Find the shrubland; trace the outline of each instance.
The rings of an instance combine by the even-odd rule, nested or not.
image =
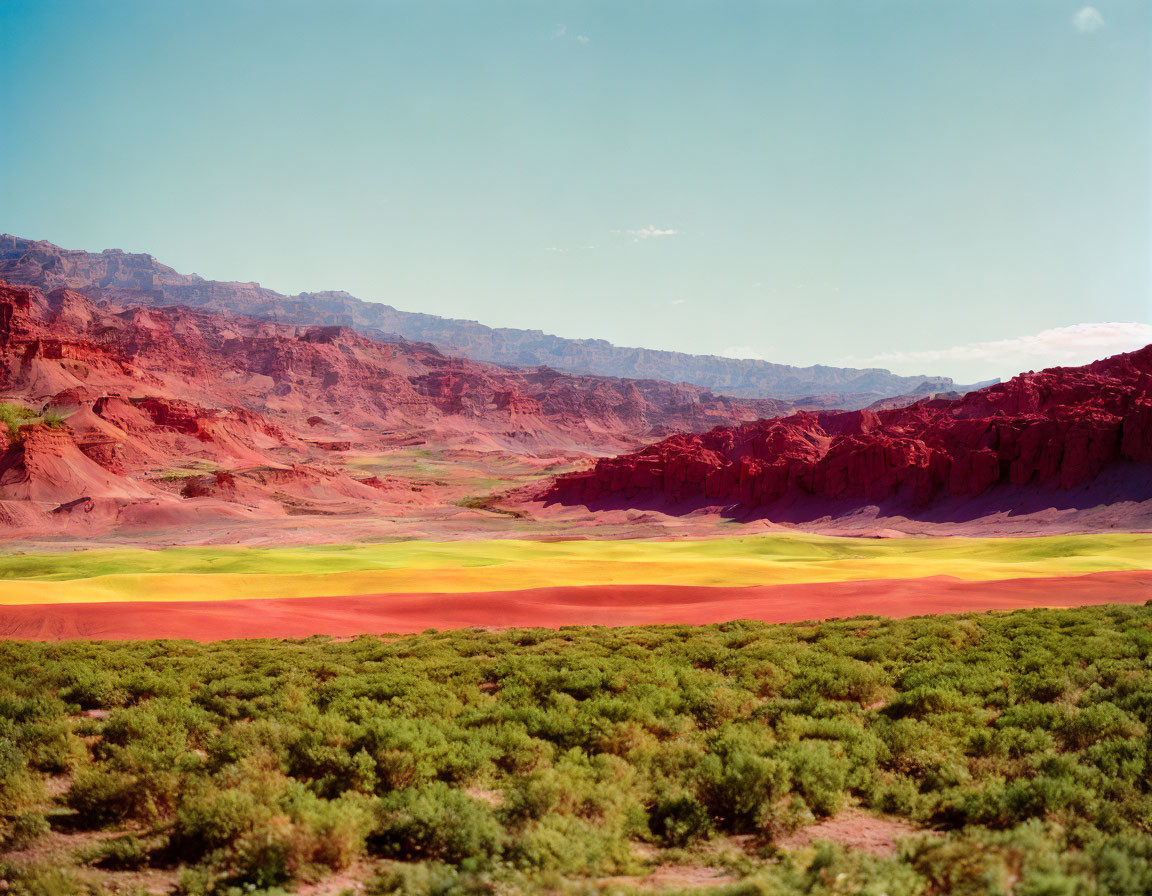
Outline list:
[[[280,642],[0,643],[0,833],[8,859],[0,874],[15,894],[82,893],[100,885],[92,870],[164,869],[186,896],[285,890],[353,868],[375,893],[620,892],[655,864],[723,865],[734,879],[725,892],[756,894],[1148,894],[1152,887],[1152,605],[891,620],[877,617],[779,627],[744,621],[706,627],[429,632],[414,636]],[[899,817],[917,829],[893,855],[873,855],[835,844],[785,849],[788,834],[848,809]],[[54,863],[36,862],[37,850],[66,834],[85,844]]]

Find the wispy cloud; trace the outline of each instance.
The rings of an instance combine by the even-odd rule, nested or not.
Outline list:
[[[670,303],[673,306],[677,306],[685,304],[687,300],[682,298],[672,299]]]
[[[1152,324],[1132,322],[1110,322],[1106,323],[1088,323],[1050,329],[1031,336],[962,345],[944,349],[884,353],[852,362],[869,366],[942,365],[952,363],[981,368],[1002,376],[1009,376],[1027,369],[1042,369],[1047,367],[1080,365],[1112,355],[1138,349],[1152,343]],[[933,373],[949,371],[925,369]]]
[[[655,227],[651,225],[643,228],[635,229],[612,230],[613,233],[623,233],[632,236],[634,240],[646,240],[650,239],[677,235],[680,231],[678,229],[670,228],[665,229]]]
[[[1085,6],[1078,11],[1073,17],[1073,23],[1075,28],[1082,33],[1092,33],[1104,27],[1105,23],[1103,16],[1094,6]]]
[[[567,24],[561,24],[556,26],[551,36],[553,40],[566,40],[570,39],[580,46],[587,46],[591,41],[590,37],[584,34],[576,34],[569,36],[569,30]]]

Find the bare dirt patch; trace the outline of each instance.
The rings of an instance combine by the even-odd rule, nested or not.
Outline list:
[[[504,794],[500,791],[476,787],[466,788],[465,792],[469,797],[485,803],[490,806],[496,808],[503,806],[505,801]]]
[[[934,835],[934,832],[923,830],[902,819],[872,815],[859,809],[848,809],[833,817],[801,829],[776,840],[776,846],[789,850],[802,848],[818,841],[828,841],[882,856],[889,856],[895,853],[898,840],[917,835]]]
[[[723,868],[695,865],[681,865],[665,864],[657,867],[644,876],[616,876],[600,879],[596,882],[600,887],[625,886],[641,889],[657,891],[669,889],[689,889],[715,887],[736,883],[741,879]]]
[[[344,870],[316,881],[302,882],[296,885],[294,889],[295,896],[337,896],[346,892],[359,893],[365,889],[367,881],[372,877],[373,868],[366,862],[359,862]]]
[[[142,891],[151,894],[167,894],[175,888],[178,876],[175,869],[159,868],[117,871],[77,865],[77,857],[81,852],[107,840],[120,836],[123,832],[78,832],[54,830],[25,849],[0,853],[0,858],[22,865],[49,865],[75,869],[81,880],[102,890],[112,892]]]

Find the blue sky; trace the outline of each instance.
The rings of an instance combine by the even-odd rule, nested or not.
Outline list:
[[[147,251],[180,270],[218,279],[256,280],[285,292],[338,288],[408,309],[631,345],[762,357],[788,363],[858,363],[968,378],[998,375],[1151,340],[1152,4],[1137,0],[1084,4],[1045,0],[767,0],[753,3],[653,2],[70,2],[0,0],[0,230],[76,248]]]

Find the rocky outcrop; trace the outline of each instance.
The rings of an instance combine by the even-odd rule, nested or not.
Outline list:
[[[21,428],[20,434],[0,457],[0,501],[26,501],[55,506],[81,497],[128,500],[149,497],[149,491],[146,487],[108,469],[82,452],[67,428],[36,424]]]
[[[1152,350],[1151,346],[1079,368],[1058,368],[1026,374],[956,399],[927,399],[903,408],[833,413],[805,413],[714,430],[702,435],[679,434],[633,454],[599,461],[592,470],[560,477],[542,495],[546,500],[573,503],[662,499],[669,502],[704,501],[763,508],[790,496],[811,496],[854,504],[875,504],[894,500],[921,507],[944,495],[974,497],[997,485],[1069,488],[1090,481],[1116,462],[1152,463]]]
[[[343,292],[320,292],[286,296],[252,283],[218,282],[181,274],[146,255],[110,250],[94,253],[62,249],[52,244],[0,234],[0,278],[49,291],[64,287],[98,298],[144,305],[175,305],[268,319],[306,327],[351,328],[383,340],[403,339],[431,343],[447,353],[479,361],[524,367],[549,366],[569,373],[686,383],[735,396],[794,400],[809,399],[805,404],[857,408],[886,397],[909,394],[922,387],[938,393],[954,387],[946,377],[899,376],[881,368],[853,369],[817,365],[803,368],[761,361],[617,346],[603,340],[562,338],[534,330],[491,328],[476,322],[403,311],[381,303],[363,301]]]

